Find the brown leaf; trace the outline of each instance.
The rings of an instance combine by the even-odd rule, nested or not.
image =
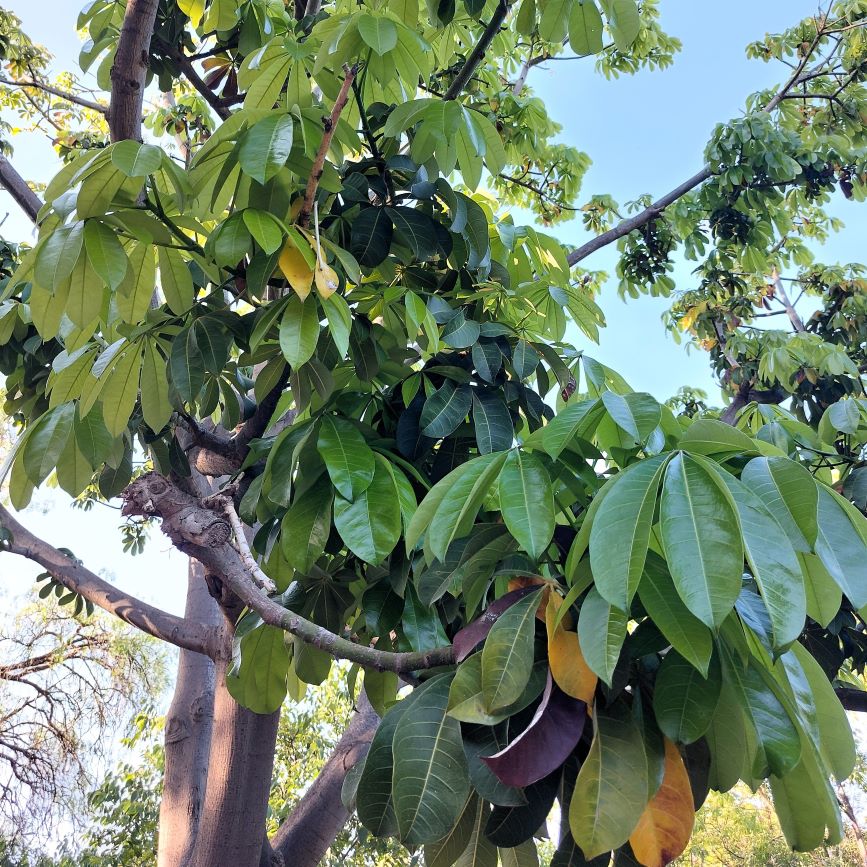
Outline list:
[[[555,627],[555,619],[564,600],[557,594],[551,591],[546,608],[545,617],[548,634],[548,650],[549,664],[554,680],[563,692],[586,703],[588,707],[592,705],[598,679],[588,666],[580,649],[577,632],[569,631],[571,624],[571,617],[567,613]]]
[[[673,742],[665,738],[665,766],[662,784],[643,812],[629,840],[636,859],[645,867],[665,867],[683,853],[690,838],[694,823],[694,804],[689,778],[679,751]]]

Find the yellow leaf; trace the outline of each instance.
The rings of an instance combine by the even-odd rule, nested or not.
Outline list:
[[[315,285],[321,297],[325,300],[332,295],[339,285],[339,279],[337,273],[329,265],[325,264],[321,267],[317,266],[315,270]]]
[[[681,756],[675,744],[666,737],[664,776],[660,787],[643,812],[629,840],[636,859],[645,867],[665,867],[683,853],[691,835],[695,819],[693,795],[687,772]]]
[[[178,0],[178,6],[190,19],[191,24],[194,29],[198,26],[204,13],[204,0]]]
[[[311,293],[314,275],[304,256],[288,238],[279,256],[279,267],[295,292],[302,301]]]
[[[568,629],[571,624],[571,618],[568,614],[555,626],[556,617],[563,600],[558,594],[551,592],[548,601],[545,614],[548,636],[548,658],[553,679],[564,692],[571,696],[587,703],[588,707],[592,705],[598,679],[588,666],[581,651],[577,633]]]

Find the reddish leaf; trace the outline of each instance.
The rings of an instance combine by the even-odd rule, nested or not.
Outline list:
[[[455,636],[453,640],[456,661],[461,662],[475,649],[478,644],[486,638],[494,624],[505,611],[528,594],[539,590],[539,586],[527,586],[510,592],[495,600],[486,610],[483,615],[459,631]]]
[[[481,758],[505,785],[523,787],[538,781],[562,765],[580,740],[587,715],[587,707],[584,702],[571,698],[554,685],[550,670],[545,690],[540,704],[529,726],[505,748],[495,755]]]

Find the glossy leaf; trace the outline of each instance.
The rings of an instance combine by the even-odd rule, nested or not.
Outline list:
[[[585,660],[590,669],[606,683],[610,685],[627,632],[627,615],[612,606],[593,587],[588,593],[581,607],[578,624],[578,634],[580,646]]]
[[[722,683],[721,669],[717,660],[711,665],[706,678],[689,662],[672,650],[665,657],[657,673],[653,696],[653,706],[656,720],[660,729],[668,738],[679,743],[688,744],[695,742],[706,733],[713,719],[719,700]]]
[[[820,489],[818,513],[819,519],[818,533],[815,550],[823,564],[856,609],[867,605],[867,547],[843,509],[826,490]]]
[[[351,501],[369,487],[373,478],[376,463],[373,452],[356,426],[347,420],[336,416],[327,415],[322,418],[317,443],[317,449],[323,460],[334,487],[343,498]]]
[[[448,379],[425,403],[421,416],[420,423],[422,427],[422,432],[427,436],[438,439],[448,436],[464,421],[470,410],[472,402],[472,392],[468,385],[457,385]]]
[[[307,298],[304,302],[296,295],[291,295],[286,305],[279,327],[279,343],[284,356],[292,368],[298,368],[312,357],[316,349],[319,333],[319,318],[315,299]]]
[[[540,558],[549,544],[554,533],[554,515],[553,494],[550,477],[540,459],[533,454],[516,449],[509,452],[499,477],[500,507],[506,525],[521,547],[536,561]]]
[[[303,574],[307,574],[313,564],[323,554],[331,529],[331,520],[333,493],[326,480],[321,480],[306,490],[294,501],[282,520],[280,540],[284,557],[290,566]]]
[[[292,148],[293,136],[293,119],[291,113],[273,115],[257,122],[246,133],[242,141],[238,156],[238,160],[243,171],[261,184],[265,184],[284,166]]]

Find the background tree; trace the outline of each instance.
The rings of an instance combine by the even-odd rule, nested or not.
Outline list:
[[[79,145],[39,201],[5,161],[0,178],[39,225],[39,239],[5,283],[0,319],[9,406],[23,426],[8,484],[17,509],[50,474],[74,497],[96,482],[103,498],[122,496],[126,516],[154,520],[191,562],[186,615],[177,618],[122,593],[0,509],[6,550],[39,562],[67,590],[183,650],[167,725],[159,858],[165,864],[318,863],[346,821],[348,804],[371,833],[423,848],[428,863],[536,863],[534,833],[557,799],[564,819],[555,863],[666,864],[684,850],[705,791],[767,780],[787,841],[804,851],[842,838],[843,827],[834,785],[855,766],[854,741],[831,681],[859,670],[867,589],[867,525],[857,507],[839,492],[827,450],[806,442],[784,449],[741,412],[744,431],[699,414],[679,417],[564,340],[570,322],[594,340],[603,318],[592,297],[603,276],[577,267],[590,253],[617,241],[622,291],[670,293],[673,251],[697,256],[711,285],[734,271],[766,276],[796,243],[781,239],[822,221],[817,202],[833,179],[849,196],[862,197],[864,4],[841,1],[754,50],[786,63],[780,88],[750,97],[745,115],[715,130],[701,171],[655,201],[638,199],[628,217],[605,195],[580,206],[596,238],[567,253],[555,239],[497,212],[499,203],[531,205],[546,222],[571,215],[585,158],[554,140],[558,128],[526,85],[531,68],[570,49],[611,75],[669,63],[679,44],[660,30],[655,3],[630,0],[355,5],[183,0],[96,1],[79,18],[91,37],[82,57],[110,98],[104,108],[110,141]],[[267,810],[281,706],[327,678],[334,656],[351,663],[359,710],[304,796],[269,839]],[[147,82],[170,94],[148,124],[171,135],[167,148],[140,142]],[[849,354],[819,335],[823,373],[857,380]],[[757,379],[740,388],[725,420],[764,394]],[[12,87],[51,93],[36,62]],[[32,52],[11,21],[8,45]],[[415,688],[396,702],[401,675]],[[139,454],[152,470],[132,473]],[[851,708],[864,697],[840,691]]]

